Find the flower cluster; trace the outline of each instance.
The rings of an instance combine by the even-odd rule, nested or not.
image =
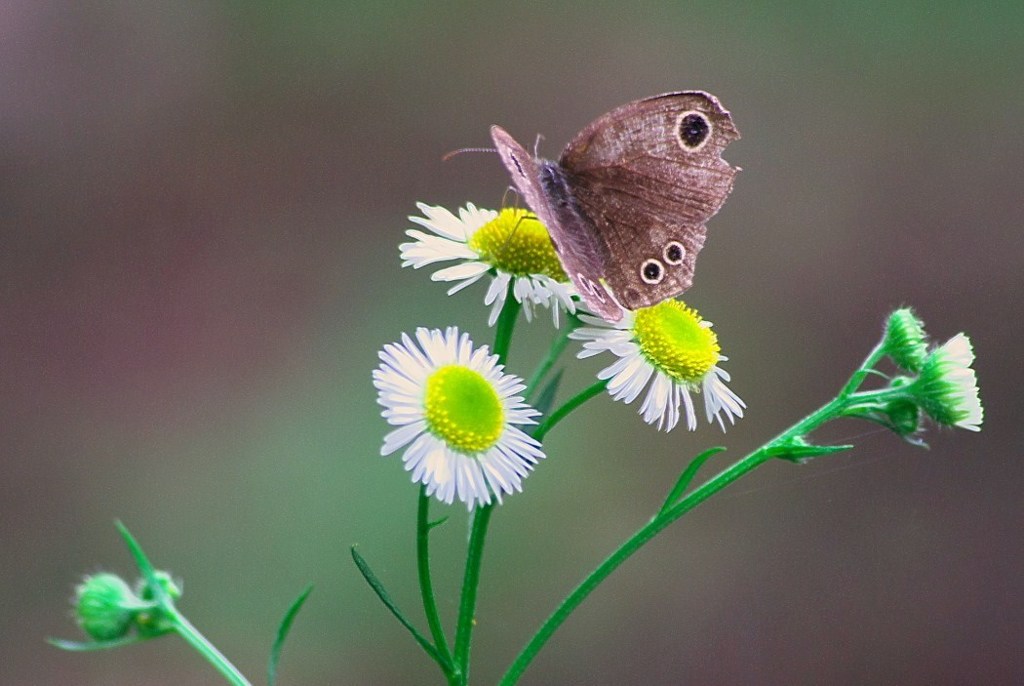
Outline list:
[[[696,430],[700,414],[723,430],[744,416],[745,403],[729,386],[730,379],[716,333],[695,309],[673,298],[626,313],[614,324],[585,311],[564,272],[545,227],[531,214],[522,210],[487,210],[468,204],[454,213],[442,207],[418,204],[421,215],[409,219],[422,228],[406,231],[411,241],[400,244],[402,265],[419,269],[440,262],[450,263],[432,274],[432,280],[455,283],[447,292],[452,295],[489,276],[484,302],[490,309],[488,324],[493,326],[506,306],[521,307],[528,322],[538,308],[550,308],[556,328],[563,312],[580,324],[567,332],[568,338],[582,343],[579,359],[609,353],[616,359],[596,374],[611,398],[629,404],[642,397],[638,414],[659,430],[670,431],[685,419],[687,429]],[[499,357],[455,329],[420,329],[414,339],[403,333],[401,341],[384,346],[373,378],[385,419],[396,428],[385,437],[381,452],[386,455],[402,450],[402,459],[413,480],[446,504],[458,500],[470,508],[491,503],[522,489],[522,481],[545,454],[538,439],[549,427],[535,425],[542,413],[525,403],[539,389],[527,387],[520,378],[506,373]],[[838,415],[866,418],[884,425],[918,444],[922,415],[942,424],[978,431],[983,420],[969,339],[963,333],[931,349],[922,322],[907,308],[891,314],[882,343],[835,405]],[[858,391],[860,385],[884,354],[909,375],[892,377],[884,390]],[[807,445],[789,451],[795,457],[832,452]]]
[[[921,432],[919,409],[938,424],[979,432],[983,421],[983,407],[980,400],[976,374],[972,366],[974,359],[973,347],[967,334],[959,333],[944,343],[929,349],[923,323],[909,308],[903,308],[893,313],[888,320],[882,349],[899,367],[916,376],[899,376],[892,381],[892,388],[899,391],[886,413],[899,433],[909,437]]]
[[[489,353],[487,347],[475,348],[467,335],[451,327],[445,331],[418,329],[415,341],[407,335],[380,351],[380,364],[373,375],[384,417],[397,428],[386,436],[381,451],[384,456],[403,449],[403,461],[413,480],[446,504],[458,500],[472,509],[522,489],[522,481],[545,454],[527,429],[541,413],[525,404],[523,393],[529,391],[518,377],[505,374],[497,356]],[[697,428],[694,395],[703,395],[705,417],[723,428],[743,415],[744,402],[728,388],[729,375],[718,365],[725,360],[709,323],[681,302],[671,300],[630,313],[613,325],[582,311],[577,317],[586,325],[574,330],[570,338],[584,342],[579,358],[609,352],[619,359],[598,373],[613,399],[631,403],[647,390],[639,411],[645,421],[669,432],[685,416],[689,430]],[[400,244],[401,265],[417,269],[440,262],[450,263],[432,273],[432,280],[455,283],[447,292],[452,295],[489,276],[484,302],[490,309],[488,323],[493,327],[510,297],[530,322],[536,308],[549,308],[557,328],[561,312],[576,317],[579,299],[565,274],[545,227],[530,213],[518,209],[486,210],[469,203],[454,213],[443,207],[418,204],[421,215],[408,218],[421,228],[406,231],[411,241]]]
[[[134,630],[141,636],[153,636],[168,631],[168,625],[154,599],[156,593],[143,578],[139,578],[133,588],[118,575],[106,571],[85,577],[75,590],[75,616],[82,630],[92,639],[99,642],[115,641],[126,638]],[[181,595],[180,585],[167,572],[155,571],[155,578],[160,587],[159,592],[177,600]]]

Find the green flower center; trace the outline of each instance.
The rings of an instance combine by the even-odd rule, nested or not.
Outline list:
[[[427,378],[424,404],[427,429],[454,450],[469,455],[477,454],[486,451],[498,441],[504,427],[504,412],[503,405],[493,385],[479,373],[461,365],[448,365],[439,368]]]
[[[709,327],[701,326],[702,319],[696,311],[679,301],[670,299],[653,306],[639,309],[635,313],[632,331],[643,355],[657,368],[676,381],[693,384],[700,382],[718,360],[720,351],[716,336]]]
[[[544,275],[564,284],[568,279],[555,252],[547,229],[533,214],[521,209],[506,208],[500,211],[498,217],[479,228],[469,239],[468,246],[480,255],[481,260],[490,264],[497,269],[515,276]]]

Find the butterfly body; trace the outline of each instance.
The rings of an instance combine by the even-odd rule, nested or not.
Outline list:
[[[633,102],[607,113],[587,126],[567,145],[558,162],[535,158],[498,125],[491,128],[492,138],[518,192],[547,227],[562,265],[590,310],[610,321],[620,320],[623,308],[631,309],[651,305],[685,291],[691,285],[696,255],[704,245],[706,220],[718,211],[731,189],[736,170],[720,157],[723,147],[740,136],[727,112],[712,95],[696,91],[665,94]]]

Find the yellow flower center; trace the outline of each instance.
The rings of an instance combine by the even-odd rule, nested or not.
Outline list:
[[[487,450],[497,443],[504,426],[504,408],[495,388],[479,373],[461,365],[446,365],[437,369],[427,378],[424,402],[426,423],[429,431],[454,450],[469,455],[477,454]]]
[[[481,259],[497,269],[515,276],[544,275],[564,284],[568,279],[555,252],[546,228],[533,214],[521,209],[506,208],[501,210],[496,218],[478,229],[468,241],[468,246],[479,254]]]
[[[720,349],[716,336],[710,328],[701,325],[702,319],[696,311],[679,301],[670,299],[653,306],[639,309],[634,313],[633,334],[643,355],[657,368],[676,381],[693,384],[699,383],[719,359]]]

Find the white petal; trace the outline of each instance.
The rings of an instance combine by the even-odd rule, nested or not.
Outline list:
[[[479,277],[488,271],[489,266],[480,262],[466,262],[438,270],[431,275],[431,280],[438,281],[451,281]]]
[[[425,217],[409,216],[409,220],[449,239],[463,242],[467,241],[467,230],[465,224],[448,210],[440,206],[433,207],[420,203],[416,205]]]

